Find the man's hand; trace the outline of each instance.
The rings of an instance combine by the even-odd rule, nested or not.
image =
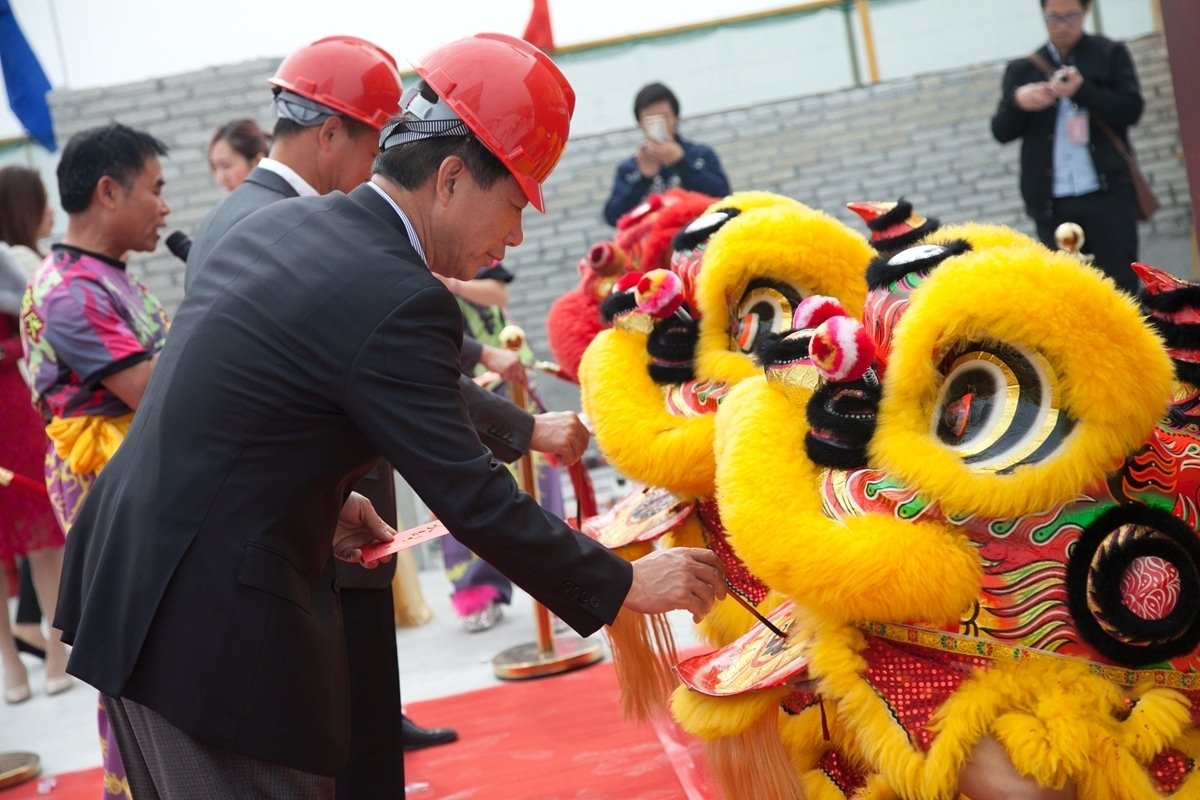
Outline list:
[[[530,449],[535,451],[554,454],[564,465],[569,466],[578,461],[585,452],[590,436],[588,429],[574,412],[548,412],[534,416],[534,426],[529,445]]]
[[[1057,97],[1070,99],[1074,96],[1083,83],[1083,77],[1076,67],[1070,66],[1059,69],[1054,74],[1050,82],[1053,94]]]
[[[660,161],[653,153],[651,149],[652,142],[646,140],[640,143],[635,154],[635,160],[638,169],[642,176],[650,180],[659,174],[661,167]]]
[[[342,507],[334,536],[333,545],[334,554],[340,560],[352,563],[360,563],[362,555],[362,548],[380,542],[390,542],[397,532],[385,523],[376,512],[368,499],[357,493],[352,492]],[[391,554],[376,561],[362,564],[369,569],[373,569],[380,563],[385,563],[391,560]]]
[[[646,141],[647,149],[652,157],[656,159],[658,163],[664,166],[672,167],[679,163],[684,157],[684,152],[681,146],[676,142],[668,140],[666,141]]]
[[[1034,112],[1044,110],[1052,106],[1057,100],[1057,96],[1049,82],[1043,81],[1024,85],[1014,92],[1014,101],[1019,108],[1028,112]]]
[[[638,613],[653,614],[679,609],[686,609],[692,613],[694,621],[699,623],[711,609],[716,600],[725,598],[726,590],[723,565],[713,552],[702,548],[673,548],[657,551],[633,562],[633,583],[622,605]]]
[[[483,345],[479,362],[488,369],[499,374],[505,382],[526,385],[527,381],[527,375],[525,367],[521,361],[518,352],[487,345]]]

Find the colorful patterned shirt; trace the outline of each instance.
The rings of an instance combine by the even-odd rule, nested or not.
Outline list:
[[[122,262],[65,245],[55,245],[50,255],[36,269],[24,294],[21,311],[21,332],[33,389],[34,403],[47,421],[53,417],[72,417],[89,414],[116,417],[131,413],[127,405],[100,384],[103,379],[152,357],[163,347],[168,325],[167,316],[160,303],[146,287],[128,275]]]

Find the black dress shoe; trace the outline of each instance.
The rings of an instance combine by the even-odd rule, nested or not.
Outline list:
[[[411,751],[450,743],[458,740],[458,734],[454,730],[445,728],[425,729],[418,726],[407,717],[402,715],[401,743],[404,751]]]

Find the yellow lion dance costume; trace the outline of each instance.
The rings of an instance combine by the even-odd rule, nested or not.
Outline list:
[[[762,350],[766,375],[739,383],[715,420],[718,498],[733,547],[752,571],[796,603],[771,615],[790,634],[782,641],[759,627],[719,653],[679,665],[689,687],[677,690],[672,707],[686,728],[704,737],[730,736],[782,704],[792,720],[778,729],[808,798],[951,800],[957,797],[1071,797],[1119,800],[1200,797],[1194,759],[1200,754],[1200,541],[1200,444],[1193,418],[1177,412],[1196,398],[1195,388],[1176,384],[1170,355],[1135,303],[1094,270],[1004,229],[966,226],[941,230],[917,246],[871,263],[862,328],[847,324],[785,334]],[[877,350],[872,368],[850,378],[821,379],[806,400],[796,387],[868,338]],[[1196,324],[1197,289],[1180,286],[1159,305],[1155,324]],[[742,774],[742,797],[779,797]]]
[[[583,408],[591,419],[600,449],[618,470],[635,481],[667,491],[692,510],[686,521],[669,536],[676,545],[710,547],[725,559],[732,588],[753,603],[772,609],[779,598],[768,599],[766,586],[741,566],[725,541],[714,493],[713,417],[721,401],[735,383],[759,372],[751,356],[757,339],[789,328],[794,309],[806,297],[815,294],[836,296],[852,313],[859,313],[865,292],[862,269],[873,253],[865,238],[827,215],[779,195],[747,191],[717,202],[675,237],[671,272],[658,270],[624,281],[603,308],[613,319],[613,328],[600,333],[586,351],[580,367]],[[672,675],[616,640],[613,649],[629,715],[642,720],[661,710],[674,681]],[[715,646],[727,645],[755,622],[746,610],[727,598],[701,624],[702,635]],[[630,559],[649,553],[654,544],[640,541],[617,550]],[[613,632],[630,621],[620,619]]]

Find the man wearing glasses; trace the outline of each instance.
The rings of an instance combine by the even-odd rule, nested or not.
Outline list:
[[[1131,55],[1123,44],[1083,32],[1083,24],[1092,0],[1040,0],[1050,41],[1032,56],[1009,63],[1004,77],[1001,101],[991,124],[994,137],[1003,144],[1021,137],[1021,189],[1027,212],[1036,222],[1041,241],[1054,249],[1054,230],[1062,221],[1080,223],[1087,237],[1083,250],[1095,256],[1095,263],[1127,291],[1134,293],[1138,284],[1129,264],[1138,259],[1137,199],[1125,159],[1102,128],[1105,124],[1128,146],[1128,127],[1138,122],[1144,105]]]

